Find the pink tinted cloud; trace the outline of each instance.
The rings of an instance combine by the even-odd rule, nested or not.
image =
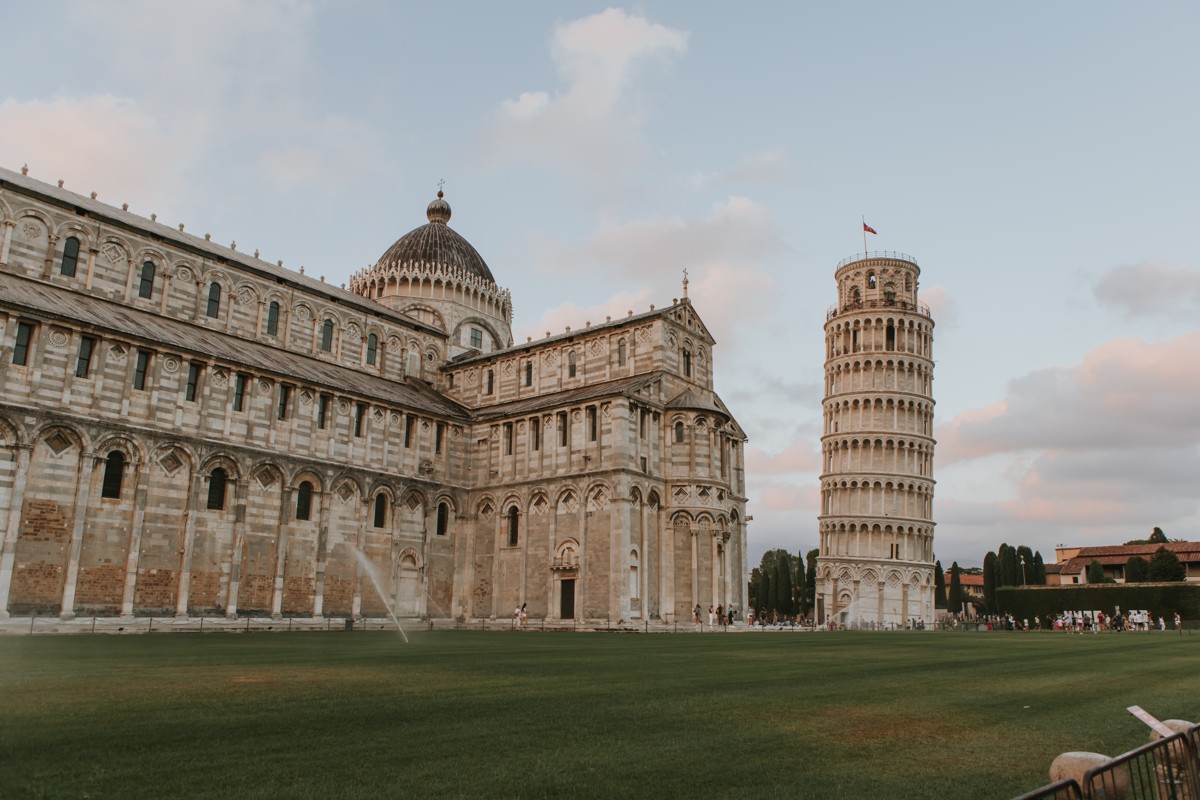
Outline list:
[[[777,453],[769,453],[758,447],[748,447],[745,452],[747,473],[754,475],[777,475],[781,473],[811,473],[818,472],[821,466],[819,453],[815,449],[815,441],[808,438],[790,443],[785,449]]]
[[[819,490],[811,484],[773,483],[756,490],[750,490],[751,511],[762,509],[773,512],[788,512],[791,519],[802,519],[807,523],[814,520],[819,506]]]
[[[1139,339],[1115,339],[1094,349],[1076,366],[1043,368],[1011,381],[1006,398],[985,408],[965,412],[937,429],[939,442],[938,461],[943,465],[996,453],[1054,450],[1086,450],[1174,445],[1181,441],[1200,442],[1200,412],[1196,411],[1200,388],[1200,328],[1155,344]]]

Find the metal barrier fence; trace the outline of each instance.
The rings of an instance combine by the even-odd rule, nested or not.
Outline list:
[[[1195,725],[1186,732],[1155,741],[1116,757],[1084,774],[1082,788],[1076,781],[1069,779],[1056,782],[1022,795],[1013,800],[1200,800],[1200,725]]]
[[[1120,797],[1129,800],[1196,800],[1200,797],[1199,762],[1186,734],[1182,733],[1143,746],[1113,759],[1103,766],[1094,768],[1085,775],[1086,796],[1092,800],[1115,800]]]
[[[1020,796],[1013,800],[1082,800],[1083,796],[1078,783],[1072,779],[1067,779],[1056,782]]]

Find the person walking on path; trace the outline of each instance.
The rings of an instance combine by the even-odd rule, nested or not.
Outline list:
[[[1180,615],[1177,610],[1174,615],[1174,625],[1176,632],[1180,635],[1182,635],[1182,620]]]

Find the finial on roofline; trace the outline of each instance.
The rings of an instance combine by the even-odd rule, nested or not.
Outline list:
[[[682,295],[683,299],[687,299],[688,295],[688,271],[685,267],[682,272],[683,272],[682,289]]]

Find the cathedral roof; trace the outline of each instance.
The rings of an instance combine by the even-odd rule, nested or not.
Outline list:
[[[664,372],[657,371],[651,373],[613,380],[557,392],[544,394],[478,409],[475,416],[479,419],[486,420],[521,415],[608,396],[624,395],[633,396],[662,378]]]
[[[709,399],[704,392],[699,391],[689,386],[668,401],[664,407],[671,409],[701,410],[715,412],[729,418],[729,413],[715,398]]]
[[[481,256],[467,240],[447,225],[451,215],[450,205],[444,200],[443,192],[439,190],[437,197],[427,208],[428,223],[408,232],[389,247],[376,264],[376,268],[411,265],[441,266],[473,276],[495,285],[495,279]]]
[[[422,411],[432,415],[464,421],[470,417],[465,408],[416,380],[394,381],[314,358],[179,321],[101,298],[34,281],[9,273],[0,272],[0,294],[7,302],[35,313],[74,320],[99,330],[111,331],[132,340],[152,340],[164,351],[196,353],[235,365],[244,365],[288,379],[299,379],[341,391]]]

